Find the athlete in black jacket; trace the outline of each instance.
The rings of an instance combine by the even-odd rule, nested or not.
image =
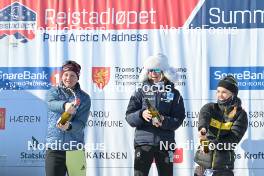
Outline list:
[[[199,136],[200,140],[207,140],[210,142],[209,147],[209,152],[203,151],[204,147],[202,147],[196,152],[195,161],[197,163],[202,167],[206,169],[204,174],[214,174],[211,176],[234,176],[233,172],[235,157],[234,151],[237,145],[241,140],[245,133],[247,129],[248,125],[247,113],[242,109],[241,104],[241,100],[237,97],[238,89],[237,82],[233,76],[229,75],[219,81],[217,88],[217,103],[209,103],[203,106],[200,111],[199,120],[199,128],[198,126]],[[197,169],[196,171],[196,175],[200,175]],[[207,133],[204,136],[203,133]]]
[[[173,75],[168,66],[166,56],[159,54],[159,55],[150,57],[145,61],[143,70],[141,76],[141,88],[136,91],[131,97],[126,112],[126,120],[132,127],[136,127],[135,132],[135,137],[134,141],[135,147],[134,176],[147,176],[154,157],[158,170],[159,176],[173,176],[173,153],[170,149],[160,148],[163,144],[168,144],[175,143],[174,132],[183,122],[185,115],[183,100],[178,90],[175,89],[173,82],[175,75]],[[153,120],[151,115],[145,102],[145,99],[148,99],[152,105],[158,110],[161,116],[161,121],[159,122]]]

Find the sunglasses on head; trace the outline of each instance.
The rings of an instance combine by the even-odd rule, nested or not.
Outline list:
[[[161,72],[161,69],[157,68],[153,69],[148,69],[148,72],[152,72],[159,73]]]

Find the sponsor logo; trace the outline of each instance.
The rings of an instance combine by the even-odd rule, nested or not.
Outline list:
[[[219,80],[228,75],[233,75],[236,79],[238,82],[238,86],[240,90],[263,90],[264,88],[264,67],[210,67],[210,90],[216,90]]]
[[[174,153],[171,151],[169,151],[169,158],[170,162],[177,163],[182,163],[183,161],[183,148],[176,148],[174,152]]]
[[[35,164],[44,163],[45,157],[45,150],[41,150],[38,148],[41,148],[40,144],[41,144],[37,138],[33,136],[32,136],[30,140],[28,141],[27,142],[27,150],[25,151],[20,152],[19,159],[20,157],[20,162],[24,164],[30,164],[34,165]]]
[[[59,84],[60,78],[59,68],[45,67],[0,67],[0,85],[1,89],[8,90],[46,90],[48,89],[53,85]]]
[[[127,152],[123,152],[109,151],[110,152],[102,151],[89,151],[87,152],[86,153],[86,159],[93,159],[110,160],[124,160],[128,158],[128,154]]]
[[[176,163],[182,163],[183,161],[183,148],[176,148],[176,150],[174,152],[173,162]]]
[[[6,109],[4,108],[0,108],[0,130],[4,130],[5,129],[5,125],[6,113]]]
[[[176,148],[173,153],[173,151],[168,151],[168,158],[165,158],[165,162],[181,163],[183,162],[183,148]],[[153,162],[156,162],[154,158]]]
[[[125,2],[131,6],[128,6],[122,2],[117,4],[110,0],[108,4],[103,3],[99,1],[78,1],[81,8],[75,7],[71,8],[71,4],[68,9],[59,9],[51,5],[45,9],[44,15],[42,18],[47,26],[49,28],[54,30],[59,29],[69,30],[74,29],[93,30],[98,29],[102,30],[109,29],[156,29],[160,27],[165,28],[175,28],[182,27],[189,17],[197,5],[201,1],[197,0],[179,1],[171,0],[167,0],[165,4],[163,1],[154,1],[148,0],[143,2],[139,0],[129,0]],[[170,11],[170,16],[167,15],[167,9],[171,7],[177,7],[178,10],[174,11]],[[139,4],[145,4],[139,9],[137,8]],[[88,8],[94,6],[98,7],[95,10],[90,8]],[[63,16],[64,18],[60,18]]]
[[[40,123],[41,121],[41,116],[39,115],[13,115],[9,117],[9,122],[12,123]]]
[[[51,70],[50,83],[52,86],[55,86],[59,84],[61,80],[61,75],[62,77],[61,72],[61,68],[55,68],[52,72]]]
[[[36,150],[37,149],[39,145],[39,141],[33,136],[32,135],[30,142],[27,144],[29,144],[28,147],[29,145],[28,150],[32,149],[30,150]]]
[[[25,43],[34,38],[35,38],[34,30],[35,30],[37,26],[36,17],[36,13],[32,10],[24,5],[18,2],[14,2],[0,10],[0,39],[1,39],[7,36],[12,35],[16,41],[16,42]]]
[[[93,127],[97,128],[100,127],[104,128],[109,127],[109,128],[118,127],[123,128],[124,126],[124,121],[122,120],[116,120],[112,119],[110,115],[110,111],[90,111],[89,116],[89,120],[88,118],[87,125],[89,127]]]
[[[110,78],[110,67],[92,67],[92,79],[93,81],[99,89],[103,89],[109,82]]]

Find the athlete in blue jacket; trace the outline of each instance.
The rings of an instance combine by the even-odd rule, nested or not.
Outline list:
[[[65,176],[68,169],[68,175],[69,173],[69,168],[67,169],[66,164],[66,151],[77,151],[77,149],[83,151],[84,149],[84,130],[87,121],[91,103],[89,95],[82,90],[78,82],[81,66],[73,61],[67,61],[62,67],[62,80],[59,86],[53,87],[49,90],[47,94],[48,114],[48,125],[46,141],[46,147],[47,147],[45,164],[46,176]],[[62,114],[65,111],[71,114],[72,118],[64,125],[60,124],[58,120]],[[76,163],[75,167],[79,167],[84,170],[85,175],[85,163],[80,166]]]

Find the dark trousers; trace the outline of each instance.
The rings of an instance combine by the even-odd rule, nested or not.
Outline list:
[[[67,172],[66,163],[66,152],[64,151],[50,150],[46,150],[45,167],[46,176],[65,176],[66,172]]]
[[[142,146],[137,146],[135,149],[134,171],[134,176],[148,176],[149,171],[154,158],[155,158],[155,162],[157,167],[159,176],[173,176],[173,161],[172,163],[169,157],[169,152],[164,150],[160,150],[159,147],[160,146],[152,146],[144,145]]]
[[[213,174],[213,176],[234,176],[233,171],[231,170],[216,170]]]

